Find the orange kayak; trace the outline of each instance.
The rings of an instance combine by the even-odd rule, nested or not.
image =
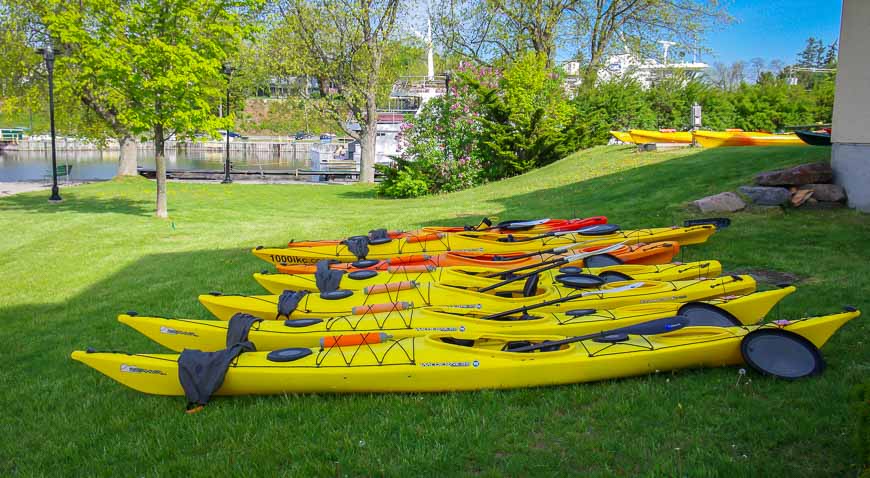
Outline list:
[[[388,270],[398,268],[418,268],[422,270],[433,267],[477,266],[503,270],[538,264],[550,258],[562,256],[558,254],[539,253],[526,258],[527,254],[515,253],[496,254],[490,253],[456,252],[448,252],[436,255],[420,255],[379,260],[360,261],[348,263],[333,263],[330,268],[340,270]],[[679,250],[679,244],[675,242],[657,242],[649,244],[626,245],[608,253],[627,264],[653,265],[670,263]],[[278,272],[289,274],[315,274],[316,264],[292,264],[290,265],[276,265]],[[590,252],[609,246],[595,246],[573,250],[571,253]]]
[[[417,237],[423,240],[428,236],[445,233],[453,233],[469,231],[488,232],[495,234],[523,233],[532,234],[538,234],[550,232],[559,232],[574,231],[592,226],[606,224],[608,220],[606,216],[593,216],[588,218],[566,219],[552,219],[518,220],[504,221],[494,225],[486,218],[477,226],[427,226],[420,229],[409,231],[379,231],[383,236],[392,239]],[[302,247],[342,242],[340,240],[317,240],[311,241],[288,242],[288,247]],[[369,236],[371,240],[376,240],[374,234],[378,231],[370,231]]]

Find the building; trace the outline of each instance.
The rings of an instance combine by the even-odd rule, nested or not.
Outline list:
[[[668,62],[668,48],[674,43],[670,42],[659,42],[665,45],[663,61],[652,58],[642,59],[635,55],[630,53],[609,56],[603,67],[599,69],[597,76],[599,81],[608,81],[626,77],[630,77],[638,81],[644,88],[648,88],[661,79],[671,76],[677,72],[700,72],[710,67],[705,63],[696,61],[688,62]],[[577,86],[581,81],[582,65],[575,60],[562,65],[566,75],[566,86],[570,89]]]
[[[838,70],[836,86],[832,133],[832,165],[836,182],[846,190],[850,206],[866,212],[870,212],[870,64],[870,51],[867,47],[870,43],[870,3],[866,0],[843,0],[839,49]]]

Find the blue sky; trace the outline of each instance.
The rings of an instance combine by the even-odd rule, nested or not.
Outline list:
[[[717,62],[729,63],[739,60],[748,61],[755,57],[761,57],[768,61],[779,58],[786,64],[794,63],[796,55],[804,46],[806,39],[811,36],[822,39],[826,45],[838,38],[842,5],[841,0],[724,0],[729,14],[735,18],[735,22],[710,32],[705,46],[713,50],[713,54],[705,54],[701,59],[710,64]]]

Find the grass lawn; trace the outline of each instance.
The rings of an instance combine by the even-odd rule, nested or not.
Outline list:
[[[62,190],[63,204],[48,205],[45,192],[0,198],[0,333],[4,339],[1,370],[0,475],[111,476],[195,475],[310,476],[411,475],[558,476],[852,476],[861,471],[860,455],[853,444],[856,422],[850,410],[849,388],[868,379],[870,355],[866,317],[846,325],[823,350],[829,364],[824,376],[792,383],[754,376],[738,385],[737,368],[685,371],[591,384],[511,391],[417,395],[325,395],[218,398],[199,415],[183,414],[184,398],[152,397],[131,390],[68,358],[71,350],[85,347],[154,353],[163,349],[116,321],[116,314],[131,310],[167,316],[210,318],[195,296],[208,291],[262,293],[249,274],[266,266],[248,252],[255,245],[278,245],[290,239],[341,238],[377,227],[410,228],[422,225],[476,223],[482,215],[497,215],[504,219],[604,214],[625,228],[672,225],[692,216],[684,206],[688,201],[749,183],[757,171],[828,159],[830,149],[805,147],[741,148],[636,154],[628,147],[605,147],[583,152],[529,174],[460,193],[410,200],[383,200],[366,186],[169,184],[170,221],[152,217],[154,184],[138,177]],[[761,269],[797,275],[799,289],[777,311],[781,318],[838,311],[845,303],[867,309],[870,216],[848,211],[777,210],[734,214],[732,227],[714,236],[708,244],[685,249],[683,260],[720,259],[728,271]]]

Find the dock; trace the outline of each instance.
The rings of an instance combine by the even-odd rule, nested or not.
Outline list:
[[[319,171],[307,169],[284,169],[282,170],[231,170],[231,180],[236,181],[283,182],[290,181],[354,181],[359,178],[360,170],[343,169],[334,169]],[[196,180],[219,181],[224,180],[224,170],[195,170],[167,169],[167,179],[180,180]],[[152,168],[146,168],[138,167],[138,174],[151,180],[156,178],[156,170]],[[376,172],[376,181],[380,178],[380,174]]]

